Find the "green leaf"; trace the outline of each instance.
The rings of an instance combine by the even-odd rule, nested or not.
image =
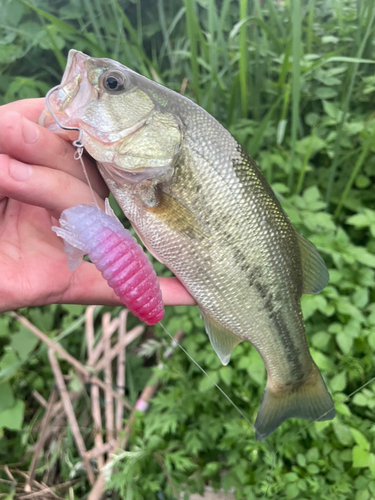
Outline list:
[[[218,382],[218,372],[216,371],[209,371],[208,374],[212,380],[212,381],[206,376],[204,376],[201,380],[199,384],[199,390],[200,392],[204,392],[215,387],[214,383],[217,384]]]
[[[294,484],[288,484],[286,488],[286,496],[287,500],[291,500],[298,497],[300,493],[300,491],[297,484],[293,483]]]
[[[359,308],[363,308],[364,307],[368,304],[369,300],[369,292],[368,288],[362,288],[358,290],[353,294],[353,301],[355,305]]]
[[[338,121],[342,112],[339,109],[336,104],[328,101],[323,100],[323,107],[327,115],[329,116],[336,121]]]
[[[24,413],[25,403],[20,400],[16,400],[15,404],[11,407],[4,410],[0,413],[0,429],[5,427],[6,428],[17,431],[21,430],[22,426]]]
[[[353,442],[353,437],[351,433],[351,428],[348,426],[338,421],[339,422],[334,422],[333,427],[334,432],[337,438],[342,445],[346,446],[350,446]]]
[[[12,335],[11,338],[11,345],[14,350],[18,355],[21,360],[25,360],[28,356],[33,350],[36,346],[39,341],[37,337],[35,336],[28,330],[22,326],[19,332]]]
[[[319,87],[315,92],[316,96],[320,99],[323,100],[333,98],[337,96],[338,94],[338,92],[332,88],[328,87]]]
[[[371,461],[371,457],[369,451],[363,448],[362,446],[357,445],[353,448],[352,453],[352,455],[353,467],[357,467],[359,468],[363,467],[367,467],[370,465]]]
[[[325,371],[329,371],[333,369],[333,364],[329,357],[318,351],[312,348],[310,351],[314,361],[317,365],[319,369]]]
[[[353,345],[353,338],[349,336],[343,332],[342,332],[336,335],[336,341],[341,350],[344,354],[348,354],[351,352]]]
[[[370,450],[370,444],[367,439],[359,430],[352,428],[351,427],[351,432],[357,444],[366,450]]]
[[[13,406],[15,401],[14,398],[12,389],[9,383],[7,382],[2,382],[4,383],[0,383],[0,412],[7,408],[11,407]]]
[[[306,465],[306,458],[303,454],[299,453],[298,453],[296,458],[297,462],[300,467],[305,467]]]
[[[359,393],[353,397],[353,404],[355,404],[358,406],[367,406],[368,404],[368,400],[363,394]]]
[[[330,386],[333,392],[341,392],[345,389],[346,385],[346,374],[345,372],[341,372],[341,373],[335,376],[330,382]]]
[[[227,385],[230,386],[230,385],[232,381],[233,374],[233,370],[232,367],[228,366],[224,366],[220,368],[219,372],[221,380]]]

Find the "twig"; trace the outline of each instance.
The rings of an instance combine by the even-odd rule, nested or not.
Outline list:
[[[143,333],[144,327],[140,325],[134,328],[123,337],[122,342],[118,342],[115,347],[110,350],[106,356],[105,356],[96,364],[95,369],[96,372],[99,372],[104,369],[108,362],[110,362],[128,345],[132,342],[139,336]]]
[[[34,389],[31,394],[39,403],[39,404],[45,408],[47,408],[48,404],[44,397],[37,391]]]
[[[107,361],[104,370],[104,381],[107,387],[111,388],[112,380],[112,376],[111,359],[109,358],[109,354],[111,350],[111,333],[109,328],[110,324],[110,313],[105,313],[102,318],[102,328],[103,334],[102,338],[103,342],[103,358]],[[105,413],[106,431],[107,441],[111,441],[114,437],[114,424],[113,403],[113,399],[111,393],[105,389]]]
[[[96,384],[104,390],[107,389],[105,383],[97,377],[89,370],[86,368],[77,360],[66,351],[60,345],[55,343],[47,336],[37,328],[24,317],[12,311],[10,314],[26,327],[30,331],[50,347],[54,352],[58,354],[67,361],[78,371],[85,375],[91,382]],[[112,389],[108,388],[111,392],[112,396],[115,398],[128,409],[132,410],[131,405],[120,395]]]
[[[41,491],[35,492],[39,495],[44,492],[48,492],[54,498],[58,500],[64,500],[56,494],[54,492],[51,488],[43,482],[39,482],[34,479],[33,481],[33,485]],[[15,472],[27,480],[28,480],[28,475],[24,472],[16,468]],[[29,495],[37,496],[33,493],[25,495],[24,495],[20,498],[31,498],[31,496]]]
[[[89,359],[92,354],[92,353],[94,346],[94,315],[95,307],[97,306],[88,306],[85,312],[85,329],[87,344],[88,357]]]
[[[119,352],[117,360],[117,389],[119,394],[124,395],[125,391],[125,374],[126,352],[126,347],[123,347]],[[118,344],[122,344],[126,336],[126,327],[127,315],[128,311],[124,308],[120,313],[120,321],[118,333]],[[118,436],[122,426],[123,414],[123,407],[117,401],[116,404],[115,425],[117,436]]]
[[[91,401],[94,429],[95,437],[94,435],[95,448],[100,448],[103,444],[103,432],[101,415],[100,404],[100,396],[99,387],[95,384],[91,384]],[[86,322],[85,327],[87,343],[88,358],[91,358],[94,347],[94,330],[93,317],[95,306],[89,306],[86,310]],[[104,465],[104,456],[99,454],[97,463],[99,471]],[[87,458],[89,458],[87,451],[86,453]]]
[[[100,446],[101,447],[96,447],[86,452],[86,456],[89,458],[93,458],[98,457],[102,454],[108,453],[112,451],[116,448],[117,442],[116,438],[111,441],[105,443]]]
[[[135,407],[131,413],[128,419],[127,423],[125,427],[123,436],[121,440],[119,440],[118,449],[126,449],[130,435],[131,429],[132,424],[134,420],[136,410],[146,412],[149,406],[149,402],[155,394],[160,385],[159,383],[155,383],[157,384],[148,385],[144,388],[141,394],[136,403]],[[171,357],[173,353],[175,348],[182,339],[185,333],[181,330],[178,330],[173,338],[171,345],[165,352],[165,357],[167,358]]]
[[[29,499],[36,498],[39,500],[43,500],[42,499],[41,495],[45,492],[52,495],[54,499],[61,500],[65,500],[62,498],[55,494],[54,493],[52,489],[48,487],[47,487],[42,490],[31,493],[24,495],[18,497],[18,500],[25,500]]]
[[[99,358],[103,351],[103,335],[102,337],[94,348],[88,360],[88,365],[90,366],[94,366]],[[115,317],[113,320],[110,324],[108,328],[108,333],[110,337],[111,337],[118,327],[119,325],[119,318]]]
[[[130,436],[131,428],[133,422],[136,414],[136,409],[142,411],[146,411],[148,407],[148,403],[155,393],[160,384],[147,385],[142,392],[140,397],[137,402],[136,406],[132,411],[127,421],[124,434],[122,438],[118,440],[116,449],[126,449],[127,444]],[[105,481],[103,473],[101,471],[88,497],[88,500],[100,500],[105,489]],[[179,330],[174,337],[174,342],[172,342],[171,347],[166,353],[166,357],[170,357],[172,354],[174,349],[177,345],[184,335],[183,331]],[[106,463],[107,465],[112,459],[112,457],[108,457]],[[175,488],[172,482],[172,489],[176,489]],[[163,469],[163,464],[161,466]]]
[[[13,483],[17,484],[17,482],[10,471],[8,465],[5,465],[4,468],[4,470],[7,475]]]
[[[53,350],[49,348],[48,353],[49,359],[60,395],[64,405],[64,409],[71,427],[72,432],[80,455],[83,461],[88,477],[90,484],[93,485],[95,481],[95,477],[89,461],[86,456],[86,448],[77,422],[72,404],[68,394],[59,364],[55,357]]]
[[[99,474],[99,475],[96,480],[94,485],[90,492],[87,500],[100,500],[102,497],[103,493],[105,489],[105,480],[103,474]]]
[[[28,478],[25,485],[24,490],[27,494],[31,492],[31,484],[34,480],[36,467],[39,459],[41,451],[44,445],[48,433],[48,429],[47,425],[50,420],[52,409],[57,399],[57,391],[53,389],[49,398],[48,405],[42,420],[40,428],[40,432],[35,447],[28,474]]]

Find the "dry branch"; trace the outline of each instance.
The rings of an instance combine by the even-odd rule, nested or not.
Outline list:
[[[48,424],[50,420],[53,407],[57,399],[57,390],[52,390],[51,394],[49,399],[47,408],[42,420],[40,429],[41,429],[35,446],[33,455],[29,469],[28,477],[25,486],[24,490],[27,494],[31,492],[31,484],[34,480],[36,467],[39,459],[40,458],[40,454],[46,440],[48,433]]]
[[[86,452],[86,456],[89,458],[95,458],[110,452],[114,450],[117,445],[117,441],[118,440],[114,439],[112,441],[104,443],[100,447],[96,447]]]
[[[104,390],[107,390],[106,384],[88,369],[84,367],[81,363],[72,356],[59,345],[54,342],[47,336],[37,328],[24,317],[14,312],[10,312],[10,314],[26,327],[30,331],[36,335],[41,340],[51,348],[54,352],[58,354],[67,361],[78,371],[84,375],[91,383],[95,383]],[[131,406],[124,398],[111,388],[110,390],[113,397],[126,407],[127,409],[132,410]]]
[[[48,403],[45,399],[39,392],[34,389],[31,394],[39,403],[39,404],[45,408],[47,408],[48,404]]]
[[[91,388],[91,401],[94,431],[94,436],[95,448],[100,448],[103,444],[103,431],[100,406],[100,393],[98,385],[92,383]],[[94,329],[93,318],[95,306],[89,306],[86,310],[86,322],[85,327],[87,343],[88,358],[91,358],[94,347]],[[103,454],[98,455],[97,465],[100,470],[104,465],[104,459]],[[87,454],[85,455],[89,458]]]
[[[108,351],[107,355],[103,356],[102,360],[99,360],[95,367],[95,371],[99,372],[104,369],[105,366],[110,362],[127,346],[143,333],[144,327],[139,325],[135,327],[123,337],[122,341],[117,343],[113,348]]]
[[[105,313],[102,318],[102,326],[103,356],[105,361],[104,370],[104,381],[107,388],[111,388],[112,380],[112,375],[111,360],[109,355],[111,348],[110,313]],[[107,441],[111,441],[114,437],[114,422],[113,403],[113,399],[111,393],[106,388],[105,392],[105,413],[106,433]]]
[[[86,448],[77,422],[72,404],[68,394],[60,367],[52,349],[49,349],[48,354],[49,359],[60,394],[60,396],[63,402],[65,412],[71,427],[72,432],[80,455],[83,461],[88,477],[90,484],[94,484],[95,480],[95,477],[89,461],[86,456]]]
[[[103,335],[94,348],[91,354],[88,359],[88,365],[90,366],[94,366],[99,358],[103,351]],[[119,325],[119,318],[114,318],[113,320],[108,327],[108,333],[110,337],[111,337],[118,327]]]
[[[120,395],[124,395],[125,391],[125,374],[126,352],[126,347],[120,350],[117,359],[117,390]],[[118,344],[122,345],[126,336],[126,327],[127,315],[128,311],[124,308],[120,313],[119,317],[120,321],[118,332]],[[116,403],[115,426],[117,435],[118,436],[122,426],[123,414],[123,407],[117,401]]]

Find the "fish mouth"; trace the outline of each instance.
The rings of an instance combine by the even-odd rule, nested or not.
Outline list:
[[[83,107],[91,100],[97,98],[97,92],[95,88],[89,84],[87,77],[87,63],[90,57],[79,51],[71,49],[68,55],[67,64],[60,84],[49,96],[49,105],[59,121],[65,126],[75,126],[77,121],[77,115],[79,110]],[[46,106],[39,118],[38,123],[68,140],[73,140],[77,139],[77,132],[62,129],[50,112]]]

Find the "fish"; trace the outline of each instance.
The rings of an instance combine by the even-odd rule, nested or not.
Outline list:
[[[254,160],[224,127],[212,116],[188,98],[158,84],[113,60],[93,58],[76,50],[70,50],[62,82],[50,97],[50,105],[62,125],[81,129],[81,141],[88,153],[96,160],[99,170],[107,185],[143,243],[153,256],[171,270],[197,302],[212,346],[224,366],[229,363],[232,350],[242,341],[249,341],[260,354],[267,371],[267,381],[254,426],[256,440],[263,440],[290,417],[317,421],[330,420],[335,416],[334,404],[318,368],[310,355],[301,308],[301,294],[320,293],[330,279],[325,264],[314,245],[293,226]],[[63,132],[46,108],[40,119],[41,124],[58,133]],[[77,133],[65,131],[66,136],[73,140]]]
[[[87,205],[76,205],[63,211],[59,220],[60,227],[52,226],[52,230],[64,240],[64,249],[67,256],[68,266],[71,271],[77,268],[82,261],[84,255],[88,255],[91,261],[102,274],[116,294],[131,312],[148,325],[153,325],[159,322],[164,316],[164,310],[160,286],[153,268],[142,248],[128,230],[124,228],[109,205],[108,199],[105,199],[105,213],[99,207]]]

